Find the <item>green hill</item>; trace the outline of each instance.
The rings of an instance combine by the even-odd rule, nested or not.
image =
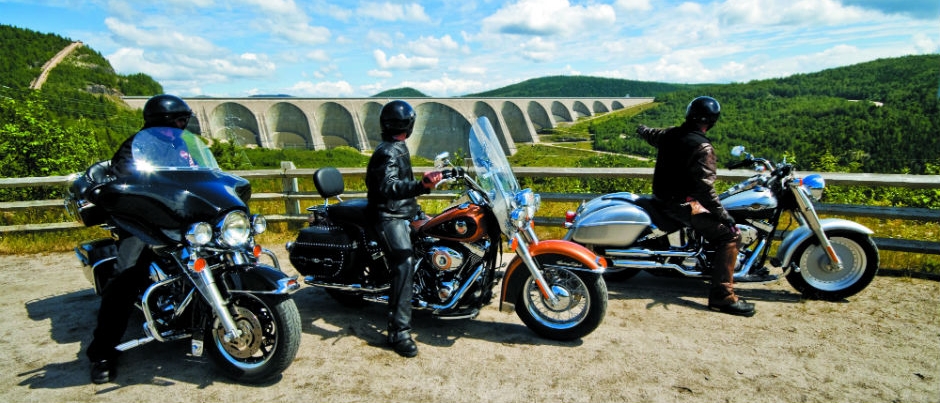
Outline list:
[[[778,79],[754,81],[748,83],[704,86],[696,89],[671,92],[657,97],[658,106],[637,115],[605,120],[591,124],[587,130],[595,136],[595,149],[615,152],[653,156],[656,151],[634,135],[636,125],[667,126],[681,124],[686,104],[697,95],[711,95],[722,104],[722,119],[709,133],[720,152],[719,158],[728,159],[727,152],[734,145],[743,144],[754,154],[778,160],[786,156],[804,169],[857,172],[936,174],[936,166],[940,161],[940,109],[938,105],[937,86],[940,75],[940,54],[886,59]]]
[[[466,97],[623,97],[627,96],[638,97],[653,97],[666,93],[686,89],[699,87],[699,85],[688,85],[638,81],[619,79],[583,76],[550,76],[540,78],[530,79],[519,83],[496,89],[479,93],[466,95]]]
[[[403,98],[424,98],[429,96],[413,88],[409,87],[400,88],[387,90],[376,94],[371,97],[380,98],[398,99]]]

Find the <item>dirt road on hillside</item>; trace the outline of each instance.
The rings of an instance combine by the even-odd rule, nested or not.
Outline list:
[[[740,286],[740,294],[758,304],[755,318],[734,317],[707,311],[703,283],[686,279],[662,279],[643,274],[625,283],[610,283],[609,313],[597,331],[579,341],[565,344],[537,338],[515,315],[501,313],[491,305],[475,320],[439,321],[417,312],[414,325],[421,354],[413,359],[402,358],[383,346],[384,310],[376,304],[357,311],[341,308],[318,289],[304,287],[294,295],[304,322],[300,353],[280,379],[262,387],[237,385],[217,374],[205,360],[187,357],[188,343],[150,344],[124,353],[116,382],[100,385],[89,384],[89,364],[84,355],[94,324],[98,302],[71,252],[39,255],[0,256],[0,282],[3,286],[0,347],[3,383],[0,400],[6,402],[435,402],[784,402],[939,402],[940,393],[940,282],[879,276],[865,292],[844,302],[803,301],[785,284]],[[293,274],[285,254],[281,260]]]

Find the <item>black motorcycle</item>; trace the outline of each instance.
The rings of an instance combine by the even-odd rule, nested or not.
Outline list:
[[[239,382],[252,383],[263,382],[281,373],[293,361],[299,346],[301,327],[299,312],[289,294],[300,287],[297,279],[281,272],[273,253],[260,247],[253,239],[267,228],[262,215],[250,215],[247,204],[252,192],[248,180],[221,171],[211,153],[199,137],[187,131],[161,127],[142,130],[133,141],[133,174],[116,176],[109,161],[99,162],[73,179],[65,206],[87,226],[100,225],[111,231],[113,237],[93,240],[82,244],[74,250],[98,296],[116,273],[118,234],[136,236],[147,244],[153,257],[149,266],[152,283],[140,296],[137,304],[144,316],[143,337],[122,343],[116,348],[121,352],[152,341],[191,339],[193,356],[202,356],[204,344],[212,361],[227,375]],[[166,136],[182,139],[175,149],[160,138]],[[264,253],[270,257],[275,266],[262,264],[259,259]]]

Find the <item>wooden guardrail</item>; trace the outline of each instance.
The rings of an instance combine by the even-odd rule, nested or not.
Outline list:
[[[238,171],[230,172],[250,180],[263,179],[282,179],[282,193],[259,193],[252,196],[252,201],[265,201],[282,200],[285,205],[285,214],[266,215],[267,221],[304,221],[307,213],[301,208],[301,201],[308,201],[307,206],[323,200],[314,192],[299,192],[298,179],[310,180],[316,169],[296,169],[291,162],[284,162],[281,169]],[[899,187],[917,189],[940,189],[940,175],[867,174],[821,173],[829,185],[887,187]],[[920,208],[884,207],[822,203],[815,207],[821,215],[839,215],[853,217],[931,221],[940,221],[940,210]],[[652,179],[653,168],[568,168],[546,167],[516,167],[512,169],[518,177],[610,178],[615,179],[629,178]],[[940,242],[885,238],[875,238],[875,243],[883,250],[940,255]],[[0,188],[31,187],[66,187],[69,182],[69,176],[52,176],[54,177],[0,178]],[[77,221],[56,223],[30,224],[0,226],[0,233],[59,230],[82,227]],[[6,202],[0,204],[0,211],[62,206],[62,199],[50,200]],[[593,198],[600,194],[566,193],[540,193],[543,201],[567,201],[576,202]],[[751,175],[750,171],[719,170],[718,175],[722,180],[733,181],[743,180]],[[537,217],[536,223],[540,225],[562,225],[562,217]],[[365,168],[338,168],[344,176],[365,176]],[[436,191],[422,198],[451,199],[456,193],[448,191]],[[343,198],[365,198],[365,193],[346,193]],[[416,172],[421,173],[428,167],[415,167]]]

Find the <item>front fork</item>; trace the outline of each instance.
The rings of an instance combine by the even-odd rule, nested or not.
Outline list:
[[[528,248],[528,242],[527,238],[534,244],[538,244],[538,238],[531,227],[527,227],[525,236],[518,232],[512,238],[515,253],[520,257],[532,276],[540,290],[544,299],[552,306],[556,306],[560,301],[557,295],[543,276],[542,271],[538,264],[532,257]]]
[[[843,270],[843,264],[836,253],[821,224],[818,216],[808,196],[796,185],[790,187],[795,196],[800,212],[798,219],[801,225],[805,225],[813,231],[817,238],[820,244],[824,249],[830,261],[829,267],[832,272]]]
[[[225,330],[224,341],[230,342],[241,336],[241,330],[237,328],[235,321],[228,309],[227,305],[220,292],[216,284],[214,276],[212,274],[212,268],[208,266],[204,259],[197,259],[195,255],[188,262],[188,272],[193,282],[212,308]]]

